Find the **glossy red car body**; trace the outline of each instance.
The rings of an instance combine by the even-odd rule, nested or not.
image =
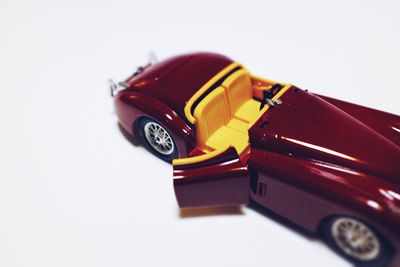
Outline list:
[[[251,152],[245,160],[240,159],[233,147],[214,158],[197,163],[174,167],[174,188],[180,207],[214,206],[244,204],[253,201],[309,231],[318,232],[321,223],[332,216],[345,215],[361,219],[383,234],[393,247],[400,252],[400,117],[395,115],[308,92],[293,86],[281,97],[282,104],[265,112],[249,130]],[[174,139],[179,151],[179,157],[188,157],[196,154],[196,139],[194,126],[185,118],[184,107],[191,96],[205,83],[232,62],[228,57],[207,53],[197,53],[173,58],[149,67],[143,72],[126,80],[127,89],[120,91],[115,98],[118,116],[121,124],[130,134],[135,134],[137,123],[143,117],[152,118],[168,128]],[[400,254],[396,253],[391,266],[400,266]]]

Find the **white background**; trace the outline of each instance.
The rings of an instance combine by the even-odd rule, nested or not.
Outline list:
[[[318,241],[310,240],[246,207],[239,211],[226,211],[216,216],[181,216],[173,193],[171,167],[152,156],[141,147],[135,147],[126,140],[119,130],[106,83],[107,78],[124,79],[138,66],[146,63],[148,51],[155,51],[160,60],[176,54],[194,51],[211,51],[225,54],[242,63],[253,73],[283,82],[290,82],[311,91],[399,114],[400,34],[400,1],[224,1],[108,1],[26,1],[0,0],[0,266],[69,266],[230,266],[316,266],[333,267],[350,266]]]

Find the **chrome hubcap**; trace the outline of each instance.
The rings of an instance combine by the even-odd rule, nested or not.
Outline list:
[[[378,238],[370,228],[364,224],[356,220],[349,218],[342,218],[337,220],[336,220],[332,226],[332,234],[335,241],[339,248],[347,254],[359,260],[364,261],[368,261],[373,260],[379,255],[380,251],[380,243]]]
[[[154,149],[158,152],[164,155],[169,155],[173,153],[174,149],[174,144],[171,137],[167,131],[160,125],[157,123],[153,122],[149,122],[145,124],[144,129],[145,136],[147,140],[153,149]]]

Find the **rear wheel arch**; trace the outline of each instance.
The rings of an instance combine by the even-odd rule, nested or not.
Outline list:
[[[132,123],[132,134],[138,136],[140,130],[140,123],[144,120],[149,119],[154,121],[158,123],[168,130],[168,131],[174,138],[177,143],[178,148],[180,153],[184,153],[179,156],[185,156],[187,152],[187,142],[189,141],[189,137],[191,130],[187,125],[182,125],[182,120],[178,117],[179,118],[168,116],[172,118],[163,117],[162,115],[152,114],[147,113],[144,110]]]
[[[133,113],[129,122],[126,123],[126,127],[130,130],[132,135],[138,135],[139,124],[144,119],[148,118],[153,120],[162,125],[173,135],[179,149],[180,157],[186,156],[188,152],[188,144],[191,139],[192,127],[185,122],[176,112],[164,103],[163,103],[151,96],[135,93],[135,97],[127,98],[124,104],[129,105]]]
[[[147,119],[145,118],[150,118],[144,115],[140,115],[140,116],[136,118],[133,122],[131,127],[133,128],[131,129],[133,134],[134,135],[138,136],[139,134],[139,126],[142,120]]]
[[[182,118],[178,115],[171,109],[164,105],[164,107],[159,109],[159,111],[154,111],[141,110],[141,114],[137,117],[133,123],[133,127],[137,126],[137,123],[146,118],[149,118],[153,120],[157,121],[162,124],[178,137],[184,138],[192,131],[191,127],[184,122]]]
[[[174,159],[179,158],[180,152],[180,148],[177,144],[176,140],[171,133],[170,129],[160,122],[159,121],[149,117],[144,116],[139,120],[135,120],[137,134],[142,144],[153,154],[159,158],[165,161],[170,162]]]

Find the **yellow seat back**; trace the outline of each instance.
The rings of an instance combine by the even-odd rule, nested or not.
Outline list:
[[[246,70],[242,69],[237,71],[228,77],[222,84],[223,87],[225,87],[228,98],[229,103],[232,116],[234,116],[237,111],[246,101],[250,100],[253,96],[253,92],[251,78],[251,74]]]
[[[194,114],[196,121],[196,131],[198,146],[205,148],[207,140],[213,134],[221,127],[228,123],[230,119],[230,113],[228,100],[225,91],[223,87],[218,87],[210,93],[199,103],[195,109]]]

